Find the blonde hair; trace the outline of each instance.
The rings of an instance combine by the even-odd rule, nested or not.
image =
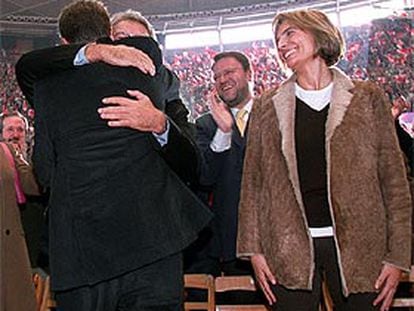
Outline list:
[[[343,37],[339,29],[335,26],[334,26],[325,13],[318,10],[310,9],[308,10],[303,10],[287,11],[279,13],[276,15],[272,23],[273,32],[276,38],[277,32],[282,23],[287,22],[303,30],[308,32],[313,36],[315,43],[315,55],[320,56],[325,62],[327,66],[331,66],[337,63],[344,54],[345,45]],[[277,42],[275,42],[276,48],[277,50]]]

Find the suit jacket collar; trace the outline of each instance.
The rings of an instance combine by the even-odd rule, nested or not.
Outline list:
[[[232,138],[232,144],[234,144],[240,146],[245,146],[246,142],[247,133],[248,129],[248,123],[247,123],[244,136],[242,137],[235,123],[235,121],[234,119]]]

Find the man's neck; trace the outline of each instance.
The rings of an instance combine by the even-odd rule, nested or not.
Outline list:
[[[239,109],[239,110],[244,108],[248,102],[252,99],[252,95],[250,94],[245,98],[240,102],[240,103],[235,106],[234,107],[234,108]]]

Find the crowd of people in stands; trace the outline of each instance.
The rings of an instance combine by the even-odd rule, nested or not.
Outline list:
[[[182,310],[183,273],[206,273],[213,276],[254,275],[267,301],[260,295],[251,301],[273,305],[272,310],[292,310],[310,304],[315,311],[320,301],[323,275],[337,307],[352,310],[377,310],[374,304],[388,311],[402,272],[409,267],[410,220],[412,207],[407,172],[393,130],[398,116],[412,109],[411,35],[413,22],[407,18],[377,20],[370,25],[344,28],[344,36],[322,11],[302,10],[278,13],[273,23],[276,48],[271,40],[187,50],[165,51],[165,67],[151,26],[141,14],[130,10],[113,15],[110,23],[108,12],[101,2],[81,0],[64,7],[59,18],[59,29],[63,42],[72,43],[84,37],[81,46],[59,46],[27,53],[16,62],[16,51],[0,50],[0,119],[2,139],[0,154],[3,177],[11,199],[1,209],[18,212],[25,200],[19,179],[24,176],[20,166],[37,178],[33,195],[46,194],[48,220],[37,226],[44,229],[45,253],[50,262],[51,289],[57,306],[63,310],[79,310],[78,305],[100,304],[139,310]],[[15,249],[14,232],[29,232],[16,213],[4,218],[17,224],[7,240],[7,250]],[[32,157],[26,153],[26,140],[33,142],[25,116],[34,128],[34,106],[36,110],[36,141]],[[92,17],[87,5],[103,19],[92,32],[82,37]],[[92,44],[79,55],[79,47],[111,33],[113,40]],[[29,257],[22,246],[18,254],[26,266],[25,277],[30,276]],[[145,73],[159,73],[150,79],[133,68],[119,68],[122,64],[128,67],[134,64]],[[12,252],[2,250],[7,266],[12,261]],[[25,296],[34,304],[30,279]],[[186,301],[197,300],[198,293],[189,290]],[[153,291],[154,297],[140,297],[143,288]],[[90,64],[86,66],[74,64],[75,55]],[[405,155],[412,160],[412,135]],[[396,107],[391,108],[380,88],[385,90]],[[188,107],[195,125],[188,122],[184,103]],[[13,292],[5,305],[14,305],[17,296]],[[232,299],[217,296],[216,302],[232,303]],[[364,272],[356,279],[355,273],[361,266]],[[81,32],[73,37],[68,29],[75,29]],[[286,262],[285,269],[278,271],[279,262]],[[110,291],[115,294],[101,296],[95,294]],[[295,73],[289,77],[282,67]],[[123,44],[145,51],[146,55]],[[22,263],[12,267],[21,271]],[[116,66],[106,66],[95,62],[109,63]],[[69,16],[79,16],[74,23]],[[19,235],[21,242],[31,242]],[[370,237],[361,242],[359,236]],[[393,112],[395,124],[388,113]]]
[[[391,99],[395,99],[402,95],[413,103],[412,95],[414,91],[413,80],[414,76],[413,69],[413,48],[411,39],[414,31],[412,19],[404,18],[395,19],[390,18],[388,19],[377,20],[372,23],[371,33],[369,40],[368,62],[367,67],[369,71],[369,78],[382,86]]]
[[[368,25],[344,27],[343,32],[346,42],[346,54],[337,66],[354,79],[370,79],[380,84],[390,97],[391,100],[403,95],[412,104],[412,95],[414,91],[414,75],[410,57],[413,53],[410,39],[413,33],[412,20],[404,17],[377,20]],[[219,46],[188,50],[170,51],[165,52],[166,59],[181,81],[181,96],[191,112],[191,120],[194,120],[208,110],[206,103],[209,92],[212,88],[211,66],[214,57],[219,51]],[[234,46],[225,46],[224,50],[242,50],[251,60],[255,74],[254,81],[254,95],[260,95],[263,91],[278,85],[285,77],[277,61],[274,51],[274,43],[269,40],[245,43]],[[34,117],[34,110],[29,107],[16,83],[13,68],[16,51],[8,51],[0,49],[0,102],[1,110],[19,110],[32,121]]]
[[[409,94],[413,94],[413,74],[411,68],[409,56],[413,54],[410,40],[412,33],[412,19],[400,17],[398,19],[392,18],[378,20],[369,25],[344,27],[343,32],[346,42],[346,54],[337,66],[354,79],[371,79],[382,85],[392,100],[400,95],[412,101]],[[208,110],[206,97],[212,85],[210,69],[214,55],[218,53],[218,47],[187,51],[167,51],[167,59],[173,69],[178,75],[183,84],[181,89],[183,98],[191,109],[192,117],[196,118],[203,113]],[[254,95],[259,95],[265,90],[277,86],[285,77],[274,54],[274,43],[270,40],[268,41],[252,42],[236,46],[225,47],[225,51],[234,49],[243,51],[250,59],[255,73],[254,82]]]
[[[33,123],[34,117],[34,110],[29,106],[17,84],[15,76],[14,67],[17,52],[15,50],[7,51],[4,49],[0,49],[0,113],[3,113],[7,111],[18,111],[25,115],[31,123]]]

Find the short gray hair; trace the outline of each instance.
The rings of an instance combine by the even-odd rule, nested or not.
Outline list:
[[[5,119],[9,117],[17,117],[21,119],[24,123],[24,128],[26,133],[28,133],[29,129],[29,124],[28,120],[23,114],[16,110],[17,111],[7,111],[3,113],[0,114],[0,137],[2,137],[1,132],[2,134],[3,128],[3,124]]]
[[[129,9],[129,10],[123,12],[119,12],[112,15],[111,19],[111,23],[112,27],[118,23],[124,21],[130,21],[139,23],[145,27],[152,38],[156,40],[156,36],[155,31],[153,27],[147,18],[146,18],[138,11],[133,10]]]

